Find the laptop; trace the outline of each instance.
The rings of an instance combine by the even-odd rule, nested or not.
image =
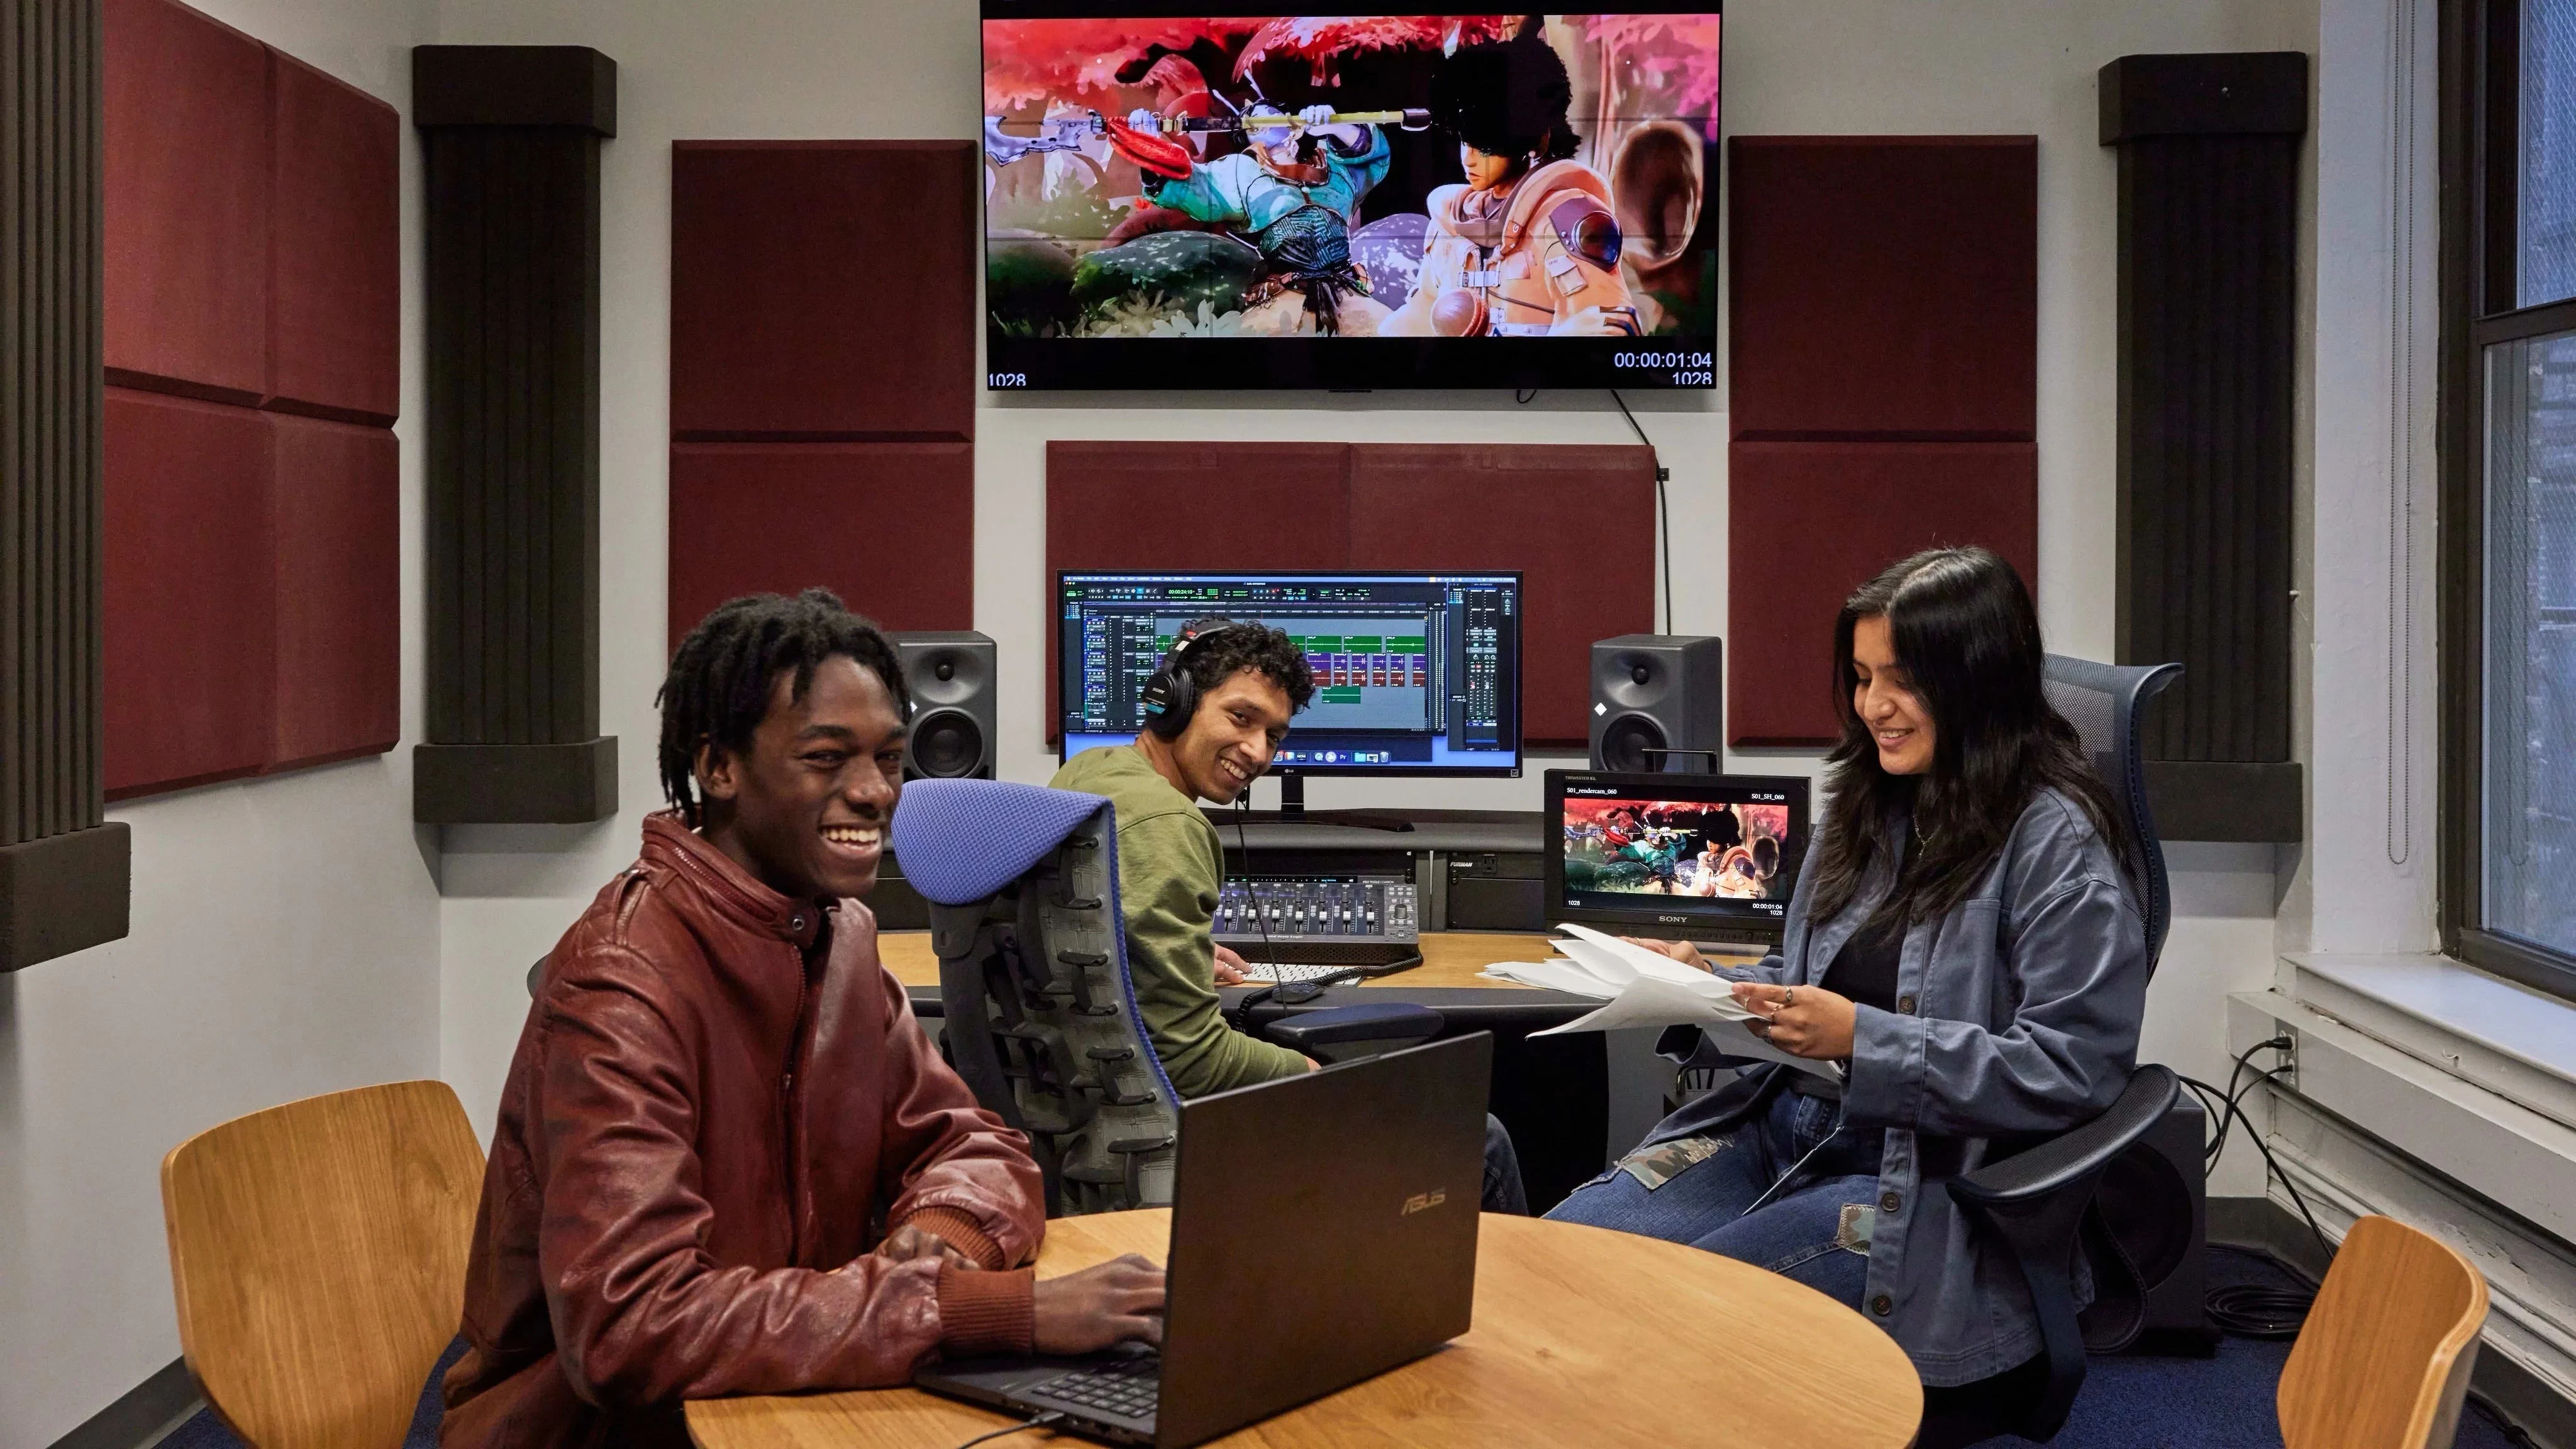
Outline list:
[[[1135,1344],[1083,1357],[1022,1356],[956,1360],[922,1369],[917,1386],[1027,1416],[1062,1414],[1053,1427],[1112,1442],[1175,1449],[1200,1443],[1419,1358],[1470,1328],[1492,1037],[1479,1032],[1183,1103],[1168,1259],[1165,1337],[1159,1354]]]

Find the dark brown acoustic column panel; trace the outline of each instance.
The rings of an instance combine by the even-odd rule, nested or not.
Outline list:
[[[599,517],[600,141],[615,134],[614,62],[588,47],[427,46],[414,49],[414,121],[421,134],[426,186],[428,740],[415,753],[415,819],[430,823],[565,823],[598,820],[616,811],[616,739],[599,735]]]
[[[1836,731],[1829,679],[1832,618],[1846,593],[1894,559],[1935,544],[1986,544],[2013,561],[2036,588],[2037,141],[2028,136],[1736,137],[1731,143],[1728,739],[1741,746],[1827,743]]]
[[[2185,674],[2150,707],[2144,737],[2151,797],[2162,834],[2191,839],[2298,840],[2303,820],[2301,767],[2292,760],[2292,595],[2299,154],[2308,116],[2307,57],[2286,52],[2121,57],[2100,71],[2100,140],[2119,153],[2117,653],[2121,663],[2182,662]]]
[[[884,625],[909,629],[968,629],[974,625],[975,208],[979,169],[967,141],[684,141],[673,143],[669,635],[674,646],[712,606],[737,595],[825,586]]]
[[[0,426],[0,672],[0,971],[12,971],[125,936],[129,921],[130,837],[127,825],[104,822],[102,715],[103,453],[101,20],[96,0],[0,0],[0,208],[11,218],[0,237]]]

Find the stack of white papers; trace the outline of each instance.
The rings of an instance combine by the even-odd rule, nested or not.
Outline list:
[[[1563,958],[1530,963],[1494,963],[1478,974],[1604,1001],[1605,1006],[1573,1021],[1531,1035],[1679,1025],[1698,1025],[1716,1048],[1727,1055],[1780,1062],[1839,1084],[1845,1073],[1840,1064],[1797,1057],[1767,1043],[1745,1025],[1756,1016],[1733,998],[1730,981],[1682,964],[1656,952],[1581,925],[1566,923],[1557,928],[1565,937],[1551,943]]]

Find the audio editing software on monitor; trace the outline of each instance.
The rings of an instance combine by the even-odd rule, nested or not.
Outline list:
[[[1058,580],[1060,675],[1058,710],[1063,756],[1132,740],[1143,725],[1138,696],[1180,629],[1196,618],[1217,616],[1281,628],[1303,647],[1316,685],[1313,700],[1297,717],[1271,768],[1292,786],[1299,775],[1445,774],[1517,777],[1521,770],[1520,577],[1517,573],[1329,573],[1165,574],[1066,572]]]

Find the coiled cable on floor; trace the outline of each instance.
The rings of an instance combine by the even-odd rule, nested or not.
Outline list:
[[[2232,1284],[2209,1290],[2205,1304],[2211,1320],[2223,1332],[2256,1339],[2295,1339],[2315,1301],[2316,1289],[2300,1283],[2285,1287],[2256,1284]],[[2186,1076],[2181,1079],[2202,1101],[2218,1124],[2206,1151],[2204,1170],[2217,1164],[2231,1129],[2243,1118],[2242,1103],[2255,1087],[2275,1080],[2288,1070],[2285,1063],[2239,1084],[2255,1054],[2267,1050],[2288,1051],[2294,1044],[2288,1037],[2276,1037],[2254,1045],[2236,1058],[2225,1090]],[[2281,1170],[2261,1134],[2247,1121],[2248,1135],[2272,1173],[2286,1187],[2321,1251],[2330,1260],[2334,1250],[2294,1182]],[[2269,1254],[2242,1248],[2230,1250],[2250,1253],[2295,1278],[2298,1271]]]
[[[2314,1302],[2315,1291],[2304,1286],[2276,1287],[2254,1284],[2231,1284],[2209,1290],[2205,1305],[2212,1321],[2224,1332],[2248,1338],[2283,1340],[2296,1339]]]

